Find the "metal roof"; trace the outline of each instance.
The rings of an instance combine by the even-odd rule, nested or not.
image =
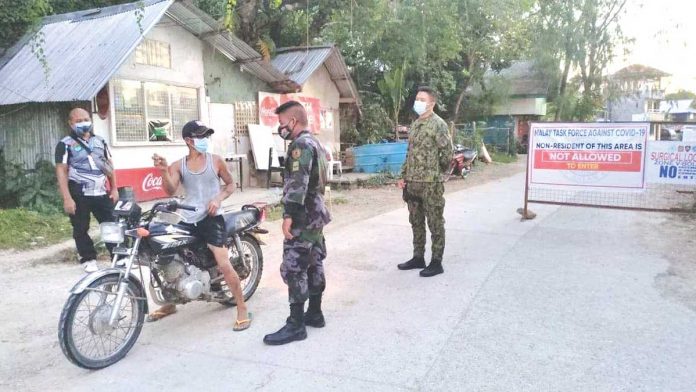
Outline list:
[[[681,100],[664,100],[660,102],[659,111],[663,113],[678,114],[692,113],[696,113],[696,109],[692,106],[695,100],[691,99],[685,99]]]
[[[26,37],[8,52],[0,64],[0,105],[4,105],[28,102],[55,102],[91,100],[106,83],[141,41],[143,37],[161,18],[174,0],[149,0],[144,2],[141,21],[142,35],[135,16],[138,4],[129,4],[53,16],[43,19],[39,33],[43,35],[44,42],[41,46],[49,69],[47,78],[41,63],[32,52],[30,37]]]
[[[91,100],[115,73],[140,43],[144,37],[160,20],[165,14],[189,31],[218,50],[231,60],[242,64],[244,69],[282,91],[291,91],[300,87],[261,58],[260,54],[239,39],[221,29],[218,22],[193,5],[190,1],[158,0],[145,0],[139,24],[136,15],[140,7],[139,3],[134,3],[51,16],[44,18],[38,34],[42,34],[45,42],[41,45],[49,68],[47,79],[42,64],[32,52],[31,34],[27,35],[0,59],[0,105],[5,105],[29,102],[58,102]]]
[[[361,102],[357,88],[352,79],[347,66],[339,50],[334,46],[316,46],[310,47],[282,48],[277,50],[277,56],[272,60],[272,64],[292,80],[300,85],[305,84],[309,79],[322,65],[326,66],[332,80],[336,85],[343,103],[354,103],[360,106]]]
[[[269,84],[276,89],[283,92],[293,91],[301,87],[287,78],[288,77],[263,58],[259,53],[239,38],[225,31],[216,20],[198,8],[189,0],[175,2],[167,12],[168,16],[176,21],[183,27],[213,47],[234,62],[242,64],[242,68]]]

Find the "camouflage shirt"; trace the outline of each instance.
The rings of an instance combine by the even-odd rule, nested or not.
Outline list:
[[[453,149],[447,125],[437,114],[433,114],[425,119],[418,119],[412,124],[409,136],[409,143],[406,161],[402,168],[401,176],[406,182],[444,182],[445,174],[453,155]]]
[[[325,205],[323,196],[327,173],[327,162],[325,150],[317,139],[305,130],[289,145],[284,171],[284,185],[282,202],[284,207],[284,217],[293,219],[292,232],[297,236],[304,231],[319,231],[332,220]]]

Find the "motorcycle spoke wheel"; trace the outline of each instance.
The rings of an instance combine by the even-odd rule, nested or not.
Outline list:
[[[241,280],[242,293],[246,301],[250,298],[258,287],[263,269],[263,255],[261,249],[255,241],[245,237],[241,241],[243,250],[242,252],[245,259],[245,264],[248,265],[249,271],[248,275],[245,279]],[[233,306],[236,305],[236,301],[229,288],[224,278],[221,282],[222,293],[227,300],[224,304]],[[230,262],[237,257],[236,248],[232,242],[228,247],[229,251]]]
[[[59,339],[64,352],[68,358],[79,366],[91,369],[96,369],[108,366],[120,360],[130,349],[139,335],[144,316],[144,309],[138,296],[143,296],[129,284],[118,311],[117,325],[111,326],[109,322],[111,312],[115,305],[118,288],[118,275],[104,277],[96,281],[81,293],[72,295],[67,302],[62,314],[59,335]]]

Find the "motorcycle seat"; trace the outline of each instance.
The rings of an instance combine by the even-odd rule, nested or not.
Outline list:
[[[223,214],[223,218],[225,223],[225,228],[228,235],[242,231],[249,228],[257,222],[258,218],[258,211],[253,209],[239,211],[226,213]]]

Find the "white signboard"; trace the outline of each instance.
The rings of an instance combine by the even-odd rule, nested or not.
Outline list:
[[[638,123],[532,123],[530,132],[529,183],[557,187],[570,187],[626,189],[643,189],[645,184],[644,171],[645,150],[650,124]]]
[[[249,134],[251,143],[252,151],[257,170],[268,170],[269,166],[269,149],[273,148],[272,158],[274,167],[280,166],[278,156],[278,149],[274,140],[273,128],[256,124],[248,124]]]
[[[696,142],[652,141],[648,143],[648,151],[646,165],[646,178],[649,183],[661,183],[681,185],[689,185],[696,186]]]

